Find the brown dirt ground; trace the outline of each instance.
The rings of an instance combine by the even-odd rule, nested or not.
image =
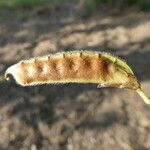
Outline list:
[[[77,150],[146,150],[150,149],[150,107],[145,105],[139,96],[132,91],[106,88],[97,90],[96,85],[90,84],[47,85],[34,87],[21,87],[13,83],[8,83],[2,82],[0,85],[0,150],[56,150],[60,149]],[[19,60],[51,53],[56,51],[85,50],[108,51],[125,59],[132,67],[141,82],[143,89],[150,94],[150,13],[135,11],[128,11],[118,15],[110,15],[99,12],[86,19],[79,16],[75,9],[68,4],[66,4],[51,11],[43,9],[32,10],[20,13],[10,10],[0,10],[0,67],[1,73],[9,66]]]

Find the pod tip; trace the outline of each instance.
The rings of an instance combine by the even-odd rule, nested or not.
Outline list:
[[[0,78],[0,82],[4,81],[5,79],[4,75],[1,75]]]

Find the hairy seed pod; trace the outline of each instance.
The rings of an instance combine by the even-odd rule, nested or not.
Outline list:
[[[147,103],[150,103],[147,99],[142,96],[141,91],[140,85],[138,81],[130,67],[122,60],[110,54],[100,52],[80,51],[72,51],[68,52],[64,52],[53,54],[47,56],[34,58],[27,60],[21,61],[14,65],[13,65],[6,70],[5,77],[8,81],[10,73],[17,83],[23,86],[29,86],[34,85],[41,84],[70,83],[97,83],[106,87],[111,87],[126,88],[130,89],[135,90],[143,97]]]

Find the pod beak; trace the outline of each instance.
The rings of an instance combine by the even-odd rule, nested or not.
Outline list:
[[[1,75],[0,77],[0,81],[5,81],[6,79],[4,75]]]

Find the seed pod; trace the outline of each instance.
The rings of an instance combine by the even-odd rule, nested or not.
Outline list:
[[[135,90],[142,96],[146,103],[150,103],[149,99],[145,96],[141,89],[140,84],[137,79],[130,67],[122,60],[110,54],[100,52],[80,51],[72,51],[68,52],[65,52],[53,54],[47,56],[34,58],[27,60],[21,61],[17,64],[13,65],[6,70],[5,77],[8,81],[11,74],[17,83],[23,86],[30,86],[40,84],[71,83],[97,83],[106,87],[111,87],[126,88],[130,89]]]

